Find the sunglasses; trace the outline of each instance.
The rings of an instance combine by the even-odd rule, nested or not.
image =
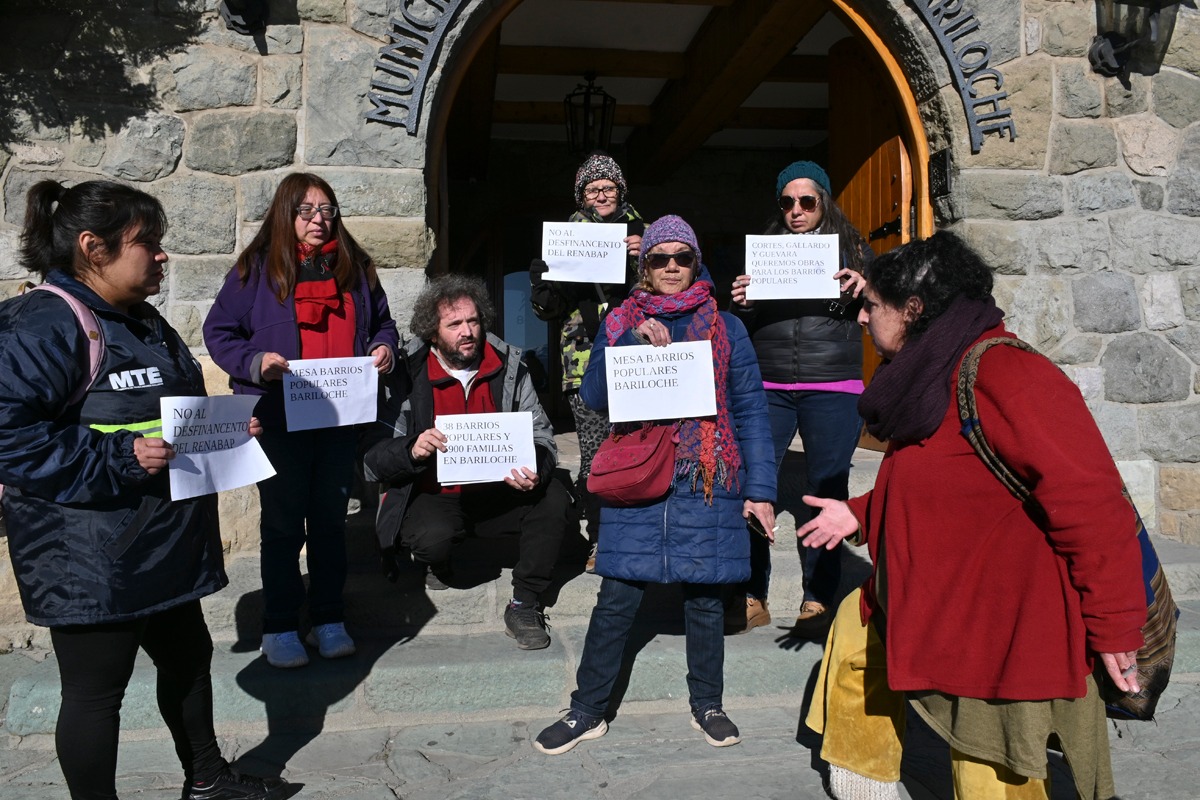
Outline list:
[[[645,261],[648,266],[653,269],[661,269],[666,267],[673,259],[677,265],[682,268],[688,268],[692,266],[696,259],[695,254],[689,251],[683,251],[674,254],[660,253],[650,253],[645,256]]]
[[[785,195],[778,198],[778,205],[781,210],[785,212],[791,211],[794,205],[798,202],[802,211],[811,212],[815,210],[819,201],[819,197],[812,195],[804,195],[797,198]]]

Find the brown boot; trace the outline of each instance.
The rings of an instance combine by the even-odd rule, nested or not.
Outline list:
[[[736,600],[726,609],[725,624],[725,634],[741,634],[749,632],[753,628],[769,624],[771,619],[766,600],[762,600],[752,597],[746,597],[744,607]]]
[[[771,621],[771,617],[766,599],[760,599],[752,597],[747,597],[746,602],[746,630],[748,631],[756,627],[768,625]]]
[[[796,638],[816,641],[825,639],[832,621],[833,611],[818,601],[809,600],[803,602],[795,624],[789,635]]]

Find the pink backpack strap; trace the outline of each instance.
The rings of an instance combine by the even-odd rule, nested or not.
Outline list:
[[[43,290],[51,292],[65,301],[71,309],[84,333],[88,344],[89,376],[87,382],[77,387],[68,400],[68,406],[80,402],[100,377],[105,353],[105,341],[103,332],[98,319],[93,311],[85,304],[69,292],[55,285],[44,283],[31,288],[34,290]]]

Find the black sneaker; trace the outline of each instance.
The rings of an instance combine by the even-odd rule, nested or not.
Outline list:
[[[546,648],[551,640],[546,628],[545,615],[535,604],[517,606],[510,602],[504,612],[506,635],[516,640],[519,649],[534,650]]]
[[[740,737],[738,729],[719,705],[712,705],[693,712],[693,716],[691,721],[692,727],[704,733],[706,741],[711,745],[717,747],[724,747],[740,743]]]
[[[595,717],[573,709],[568,711],[562,719],[543,730],[534,741],[534,748],[546,754],[555,755],[565,753],[581,741],[598,738],[604,735],[608,729],[606,721],[601,717]]]
[[[203,783],[195,783],[184,788],[183,800],[272,800],[281,796],[287,787],[287,783],[280,778],[263,778],[241,774],[228,767],[217,778]]]
[[[449,582],[452,578],[453,572],[449,563],[443,564],[433,564],[427,565],[427,569],[425,577],[425,585],[427,589],[435,591],[445,590],[450,588]]]

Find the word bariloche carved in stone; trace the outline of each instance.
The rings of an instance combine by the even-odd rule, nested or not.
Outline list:
[[[376,77],[371,81],[368,98],[374,107],[363,116],[368,120],[404,127],[410,136],[415,136],[418,130],[425,86],[437,58],[446,32],[464,4],[464,0],[404,0],[400,15],[389,19],[389,43],[382,47],[374,64]],[[412,8],[419,4],[436,12],[432,18],[417,17]]]
[[[1000,106],[1002,102],[1009,94],[1003,90],[1004,78],[998,70],[989,66],[992,45],[977,38],[958,47],[960,40],[981,28],[973,12],[964,8],[962,0],[910,0],[933,33],[944,55],[962,100],[970,134],[972,154],[980,152],[986,134],[997,133],[1003,136],[1007,133],[1010,141],[1015,140],[1017,133],[1010,108]],[[980,96],[976,83],[989,80],[994,86],[994,93]]]

